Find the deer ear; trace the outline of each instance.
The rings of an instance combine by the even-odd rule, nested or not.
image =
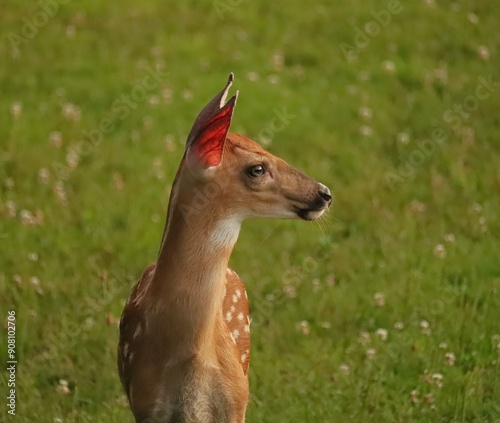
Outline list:
[[[231,121],[238,95],[238,91],[225,105],[224,103],[230,88],[234,79],[233,73],[231,73],[225,88],[205,106],[198,116],[189,134],[186,145],[186,158],[189,166],[201,167],[204,169],[219,165],[222,160],[224,145]]]

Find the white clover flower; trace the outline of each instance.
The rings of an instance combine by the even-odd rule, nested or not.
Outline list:
[[[64,379],[60,379],[58,384],[56,388],[57,392],[61,393],[62,394],[69,394],[70,392],[68,381]]]
[[[455,364],[456,358],[454,353],[452,352],[448,352],[445,354],[445,358],[446,362],[449,366],[453,366]]]
[[[444,259],[446,256],[446,249],[444,245],[442,244],[437,244],[434,248],[433,250],[433,254],[438,258],[440,259]]]
[[[453,233],[449,233],[444,236],[444,240],[449,243],[454,243],[456,239],[454,234]]]
[[[395,64],[391,61],[387,60],[382,63],[383,70],[384,69],[387,73],[391,74],[395,73],[396,69]]]
[[[376,330],[376,333],[377,337],[383,341],[386,341],[388,337],[388,333],[387,329],[381,328],[380,328]]]
[[[358,342],[362,344],[367,344],[371,342],[371,337],[369,333],[365,331],[361,331],[358,337]]]
[[[419,397],[418,399],[419,392],[416,390],[412,390],[410,394],[411,403],[416,404],[419,402]]]
[[[302,320],[299,324],[300,331],[301,331],[303,335],[309,335],[310,331],[310,328],[308,323],[306,320]]]
[[[11,107],[10,112],[11,110],[11,114],[14,118],[18,118],[21,115],[22,111],[22,103],[18,102],[16,102],[12,104]]]
[[[443,385],[443,375],[439,373],[433,373],[431,377],[432,380],[436,386],[436,387],[441,388]]]
[[[15,217],[17,213],[17,208],[15,203],[11,200],[7,200],[6,205],[6,216],[9,217]]]
[[[483,45],[477,47],[477,51],[479,56],[482,60],[487,61],[490,59],[490,51],[488,47]]]
[[[370,127],[366,125],[362,125],[359,130],[359,133],[364,137],[371,137],[373,134],[373,129]]]
[[[28,254],[28,258],[30,261],[34,261],[34,262],[38,261],[38,254],[35,252],[31,252],[29,253]]]
[[[62,133],[58,131],[53,131],[55,132],[51,132],[49,136],[49,139],[52,145],[57,148],[60,148],[62,145],[63,140]]]
[[[373,297],[375,302],[375,305],[379,307],[381,307],[385,306],[385,296],[383,293],[379,292],[376,292]]]
[[[425,320],[422,320],[420,323],[421,330],[422,334],[426,335],[430,335],[431,334],[431,330],[429,322]]]
[[[35,223],[32,213],[28,210],[21,210],[20,215],[22,224],[25,226],[28,226],[36,224]]]
[[[348,375],[349,373],[350,375],[350,365],[346,363],[344,363],[340,365],[339,370],[343,373]]]
[[[361,117],[368,120],[369,118],[370,120],[373,116],[373,110],[369,107],[365,106],[361,106],[363,107],[360,107],[358,112]]]
[[[376,354],[376,350],[373,348],[369,348],[371,349],[366,350],[366,355],[369,360],[371,360],[375,358]]]
[[[397,141],[402,144],[405,145],[409,143],[410,139],[410,137],[408,133],[404,132],[401,132],[397,134]]]
[[[46,168],[40,168],[38,172],[38,180],[40,184],[47,184],[50,176],[50,173],[48,169]]]
[[[473,13],[469,13],[467,16],[468,21],[473,24],[477,24],[479,21],[479,19],[477,15]]]

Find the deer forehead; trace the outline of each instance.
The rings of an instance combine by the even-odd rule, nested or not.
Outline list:
[[[270,153],[265,150],[256,142],[251,139],[238,134],[231,133],[228,136],[226,141],[224,154],[228,156],[245,157],[251,158],[253,157],[258,158],[269,157],[273,157]]]

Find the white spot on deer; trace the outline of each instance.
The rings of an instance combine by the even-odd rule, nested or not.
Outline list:
[[[243,354],[242,353],[241,358],[242,363],[243,363],[245,362],[247,358],[247,354]]]
[[[238,302],[238,298],[234,293],[232,296],[232,300],[235,304],[236,303]]]
[[[142,331],[142,325],[140,324],[138,324],[134,332],[133,337],[134,339],[140,335]]]
[[[232,314],[231,312],[227,312],[225,318],[228,323],[232,320]]]
[[[234,343],[235,344],[236,344],[236,340],[233,335],[233,333],[230,333],[230,335]]]
[[[239,321],[243,321],[244,316],[242,312],[240,312],[237,317],[237,318]]]
[[[244,294],[246,299],[248,299],[248,296],[246,291],[245,289]]]
[[[238,338],[240,334],[238,330],[236,329],[232,331],[232,335],[234,340],[236,341]]]
[[[231,305],[230,310],[233,314],[234,313],[236,309],[234,305]]]
[[[244,328],[244,332],[246,333],[250,333],[250,327],[249,325],[245,325]]]
[[[239,298],[237,299],[241,298],[241,294],[242,295],[240,290],[238,288],[235,292],[236,296]]]

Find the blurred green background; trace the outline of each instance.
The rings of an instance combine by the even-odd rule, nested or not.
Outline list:
[[[245,223],[230,263],[247,285],[253,318],[248,422],[499,422],[500,282],[499,240],[500,180],[500,61],[498,56],[500,3],[484,1],[296,1],[280,2],[232,0],[198,1],[4,1],[0,18],[0,303],[5,337],[7,310],[15,310],[17,318],[17,417],[10,417],[2,400],[0,421],[35,422],[133,422],[116,371],[117,322],[132,284],[156,257],[162,233],[169,190],[195,115],[224,84],[231,70],[240,95],[231,130],[252,137],[274,153],[331,187],[336,204],[319,224],[296,221],[255,221]],[[2,398],[6,398],[7,371],[1,370]],[[273,118],[286,115],[279,131],[271,128]],[[6,369],[7,350],[2,340],[1,361]]]

